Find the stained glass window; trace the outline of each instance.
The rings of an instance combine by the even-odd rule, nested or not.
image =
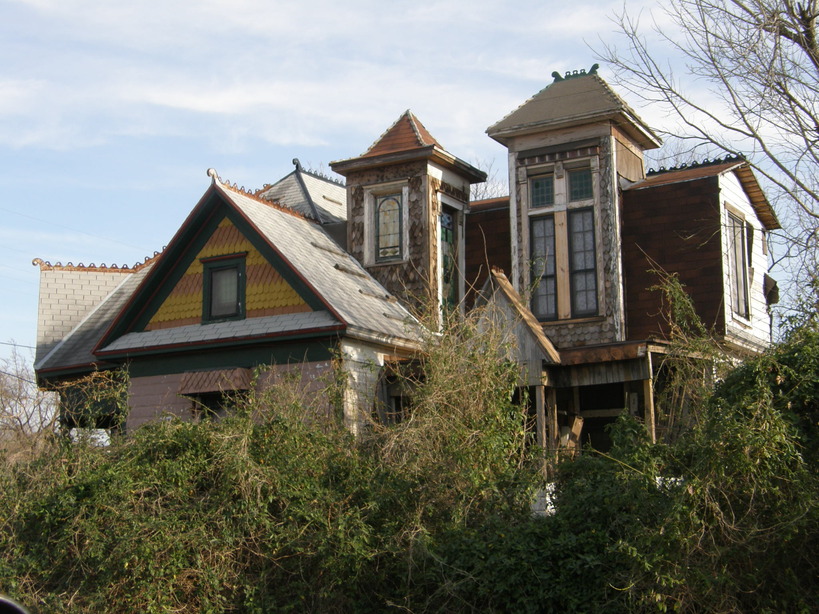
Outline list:
[[[376,261],[384,261],[402,259],[402,198],[400,193],[376,197]]]

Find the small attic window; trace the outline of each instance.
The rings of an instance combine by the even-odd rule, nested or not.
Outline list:
[[[203,322],[209,322],[240,319],[245,318],[245,254],[235,254],[230,256],[211,258],[203,261]]]

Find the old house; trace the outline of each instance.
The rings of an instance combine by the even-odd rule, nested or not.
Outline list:
[[[645,171],[644,152],[660,146],[657,136],[593,70],[561,76],[486,131],[508,149],[509,197],[469,203],[470,185],[486,180],[485,174],[447,151],[408,110],[360,156],[331,163],[331,168],[345,178],[345,186],[296,166],[292,174],[255,192],[240,191],[211,172],[211,185],[163,252],[130,269],[55,265],[41,261],[41,290],[36,371],[42,385],[125,364],[131,375],[129,429],[167,411],[185,417],[203,406],[217,409],[224,393],[268,384],[283,373],[295,373],[306,383],[320,381],[337,355],[346,374],[345,421],[355,432],[371,412],[383,364],[413,355],[425,330],[411,314],[424,306],[439,310],[488,305],[514,332],[522,378],[535,400],[539,439],[550,449],[586,442],[606,446],[605,425],[625,410],[641,417],[654,437],[654,385],[668,345],[657,293],[647,290],[656,283],[655,269],[679,274],[705,323],[738,354],[757,352],[771,341],[768,308],[776,287],[767,274],[766,234],[779,224],[746,161],[728,159],[654,173]],[[252,384],[251,372],[264,365],[262,376]]]
[[[768,275],[766,232],[780,227],[748,164],[743,159],[729,159],[647,174],[643,153],[660,145],[658,137],[597,74],[595,68],[555,77],[555,81],[488,129],[487,134],[508,148],[510,197],[472,204],[467,237],[489,256],[489,264],[503,268],[520,296],[518,311],[529,310],[558,351],[559,362],[552,357],[523,356],[536,402],[540,437],[550,449],[585,442],[606,446],[604,426],[625,410],[643,418],[652,437],[656,437],[654,402],[655,381],[666,352],[667,325],[661,314],[660,294],[649,289],[659,281],[657,271],[676,273],[690,294],[700,317],[716,336],[739,354],[757,352],[770,343],[771,326],[768,308],[775,285]],[[490,272],[473,257],[466,277],[482,281]],[[509,233],[500,240],[487,238],[507,218]],[[499,296],[498,273],[489,278],[493,298]]]

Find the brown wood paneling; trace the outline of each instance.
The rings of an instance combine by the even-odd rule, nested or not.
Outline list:
[[[474,305],[475,294],[483,286],[492,267],[502,269],[507,275],[511,274],[511,240],[508,201],[503,205],[487,209],[470,211],[466,217],[465,239],[466,251],[465,255],[466,307],[470,308]]]
[[[691,297],[701,319],[718,333],[724,329],[722,263],[720,235],[720,212],[718,183],[716,177],[707,177],[702,179],[633,190],[626,190],[623,195],[622,230],[623,266],[625,285],[627,338],[635,340],[658,335],[664,336],[668,333],[665,319],[661,316],[662,296],[660,292],[647,290],[661,281],[655,270],[676,273]]]

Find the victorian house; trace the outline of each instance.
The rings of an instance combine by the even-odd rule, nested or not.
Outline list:
[[[39,382],[46,386],[91,372],[127,365],[130,375],[129,430],[166,413],[189,417],[203,406],[217,410],[225,393],[268,384],[294,372],[307,389],[319,390],[335,356],[345,376],[344,420],[356,432],[370,419],[385,365],[413,357],[427,331],[412,314],[423,307],[490,305],[515,335],[522,385],[531,389],[540,440],[545,448],[606,443],[604,426],[625,411],[640,416],[656,438],[654,392],[666,351],[668,333],[656,291],[656,270],[677,274],[691,296],[701,318],[739,356],[760,351],[771,339],[768,305],[775,297],[775,283],[767,275],[766,234],[779,224],[746,161],[730,159],[647,174],[643,152],[660,146],[657,136],[593,70],[562,76],[487,129],[488,135],[508,148],[509,197],[469,203],[470,185],[486,180],[485,174],[447,151],[411,112],[405,112],[363,155],[330,163],[344,184],[301,169],[255,192],[236,189],[210,170],[211,184],[164,251],[132,268],[66,266],[42,262],[36,369]],[[381,392],[382,402],[400,403]]]

